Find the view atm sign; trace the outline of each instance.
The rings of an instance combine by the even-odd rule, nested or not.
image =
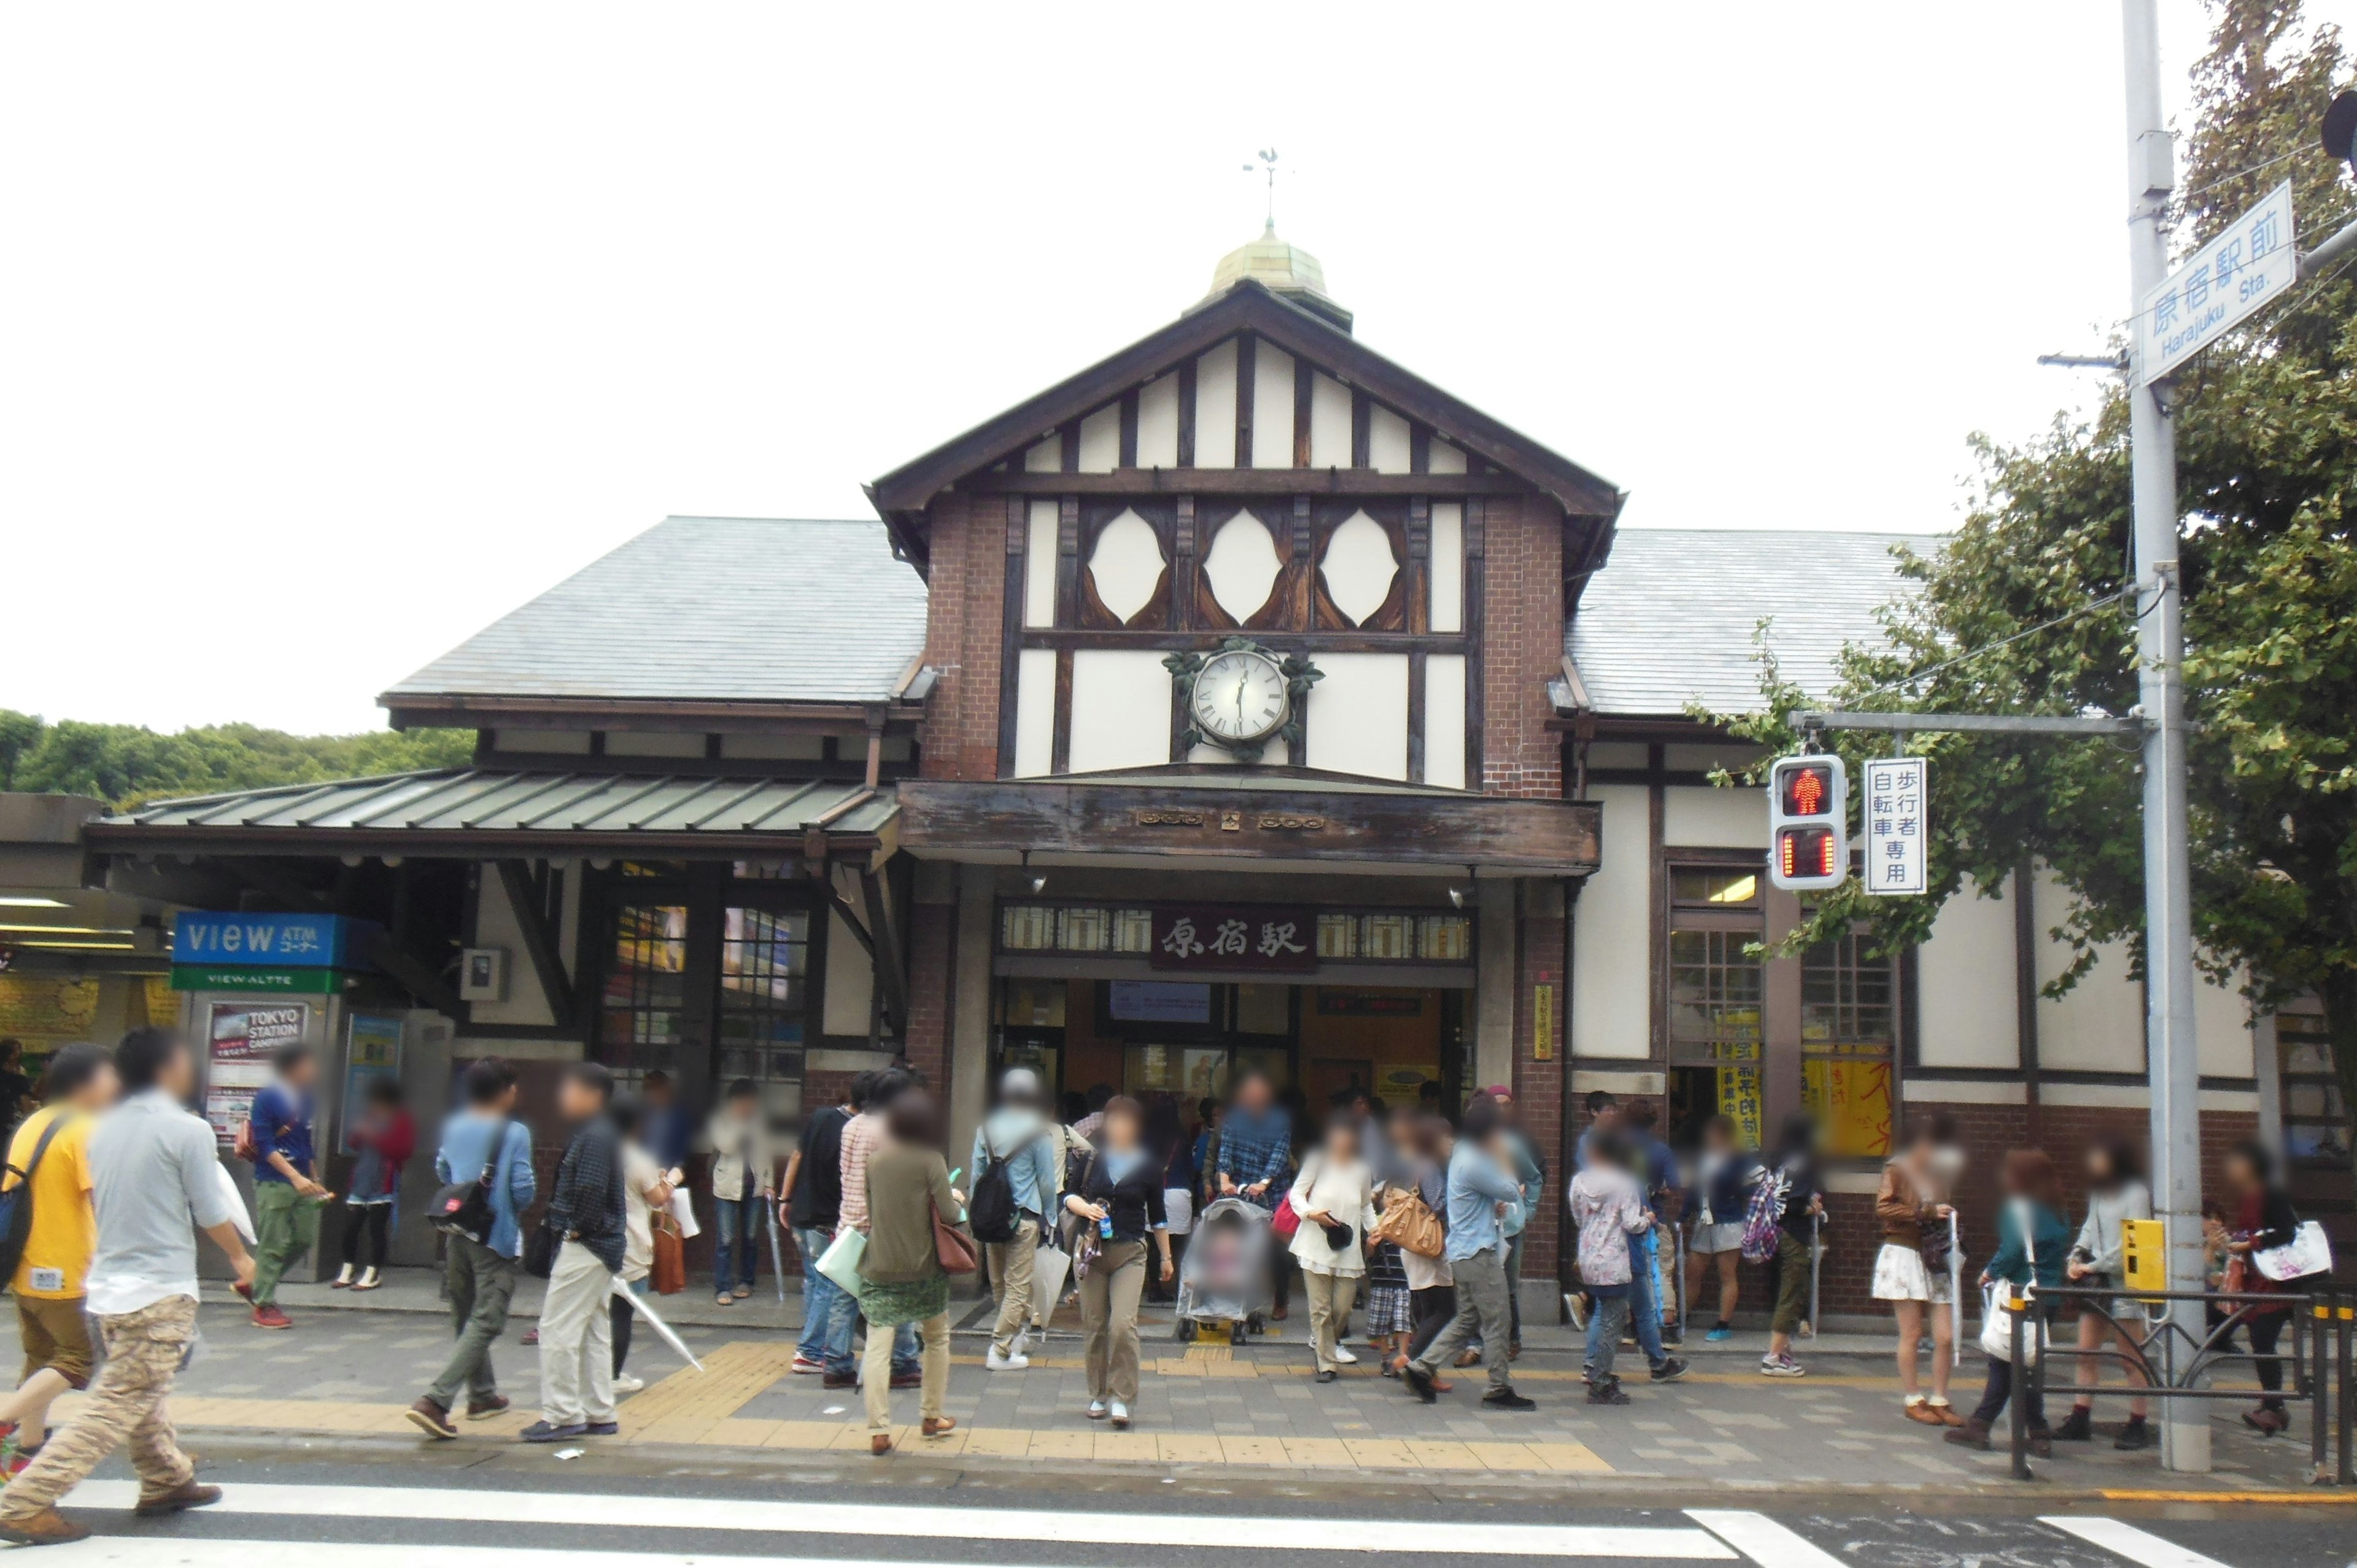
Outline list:
[[[332,915],[252,914],[192,911],[180,913],[176,921],[172,955],[175,963],[285,968],[371,969],[363,952],[369,923]]]

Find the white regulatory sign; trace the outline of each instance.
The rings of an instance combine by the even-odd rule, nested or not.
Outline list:
[[[2283,294],[2297,280],[2298,267],[2291,184],[2286,180],[2199,251],[2141,302],[2136,327],[2138,377],[2147,385],[2171,371],[2260,306]]]
[[[1864,765],[1865,884],[1869,895],[1921,895],[1926,889],[1929,761],[1916,757],[1873,759]]]

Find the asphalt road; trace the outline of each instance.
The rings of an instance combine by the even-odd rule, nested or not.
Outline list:
[[[1339,1560],[1495,1563],[1556,1559],[1599,1564],[1696,1562],[1792,1568],[1887,1563],[1895,1568],[2347,1568],[2357,1557],[2357,1506],[2246,1504],[2088,1507],[2046,1515],[1969,1503],[1935,1513],[1846,1498],[1830,1509],[1747,1492],[1717,1508],[1603,1507],[1543,1498],[1455,1502],[1357,1493],[1344,1497],[1297,1483],[1227,1486],[1194,1481],[1099,1489],[1088,1474],[1039,1471],[989,1487],[864,1473],[858,1462],[778,1463],[749,1476],[693,1466],[621,1471],[588,1454],[572,1463],[544,1453],[535,1463],[425,1466],[391,1455],[383,1463],[214,1456],[204,1472],[229,1491],[222,1506],[160,1522],[131,1519],[132,1484],[114,1465],[66,1502],[67,1511],[99,1530],[93,1541],[43,1552],[44,1568],[105,1563],[151,1568],[768,1568],[784,1564],[1125,1568],[1152,1563],[1225,1568],[1329,1568]]]

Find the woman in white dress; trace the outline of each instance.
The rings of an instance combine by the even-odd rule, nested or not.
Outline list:
[[[1875,1205],[1883,1237],[1872,1275],[1872,1296],[1892,1304],[1898,1329],[1896,1357],[1907,1418],[1926,1424],[1961,1427],[1963,1421],[1949,1405],[1948,1391],[1953,1357],[1953,1278],[1946,1268],[1926,1265],[1927,1242],[1944,1257],[1952,1211],[1932,1171],[1932,1136],[1921,1126],[1910,1129],[1905,1147],[1884,1166]],[[1919,1387],[1919,1346],[1928,1317],[1933,1346],[1931,1396],[1927,1399]]]

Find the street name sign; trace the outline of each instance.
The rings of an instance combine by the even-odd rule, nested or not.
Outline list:
[[[2278,297],[2297,280],[2298,268],[2290,181],[2273,189],[2147,295],[2139,306],[2136,327],[2137,366],[2141,381],[2147,385],[2170,372],[2268,301]]]

